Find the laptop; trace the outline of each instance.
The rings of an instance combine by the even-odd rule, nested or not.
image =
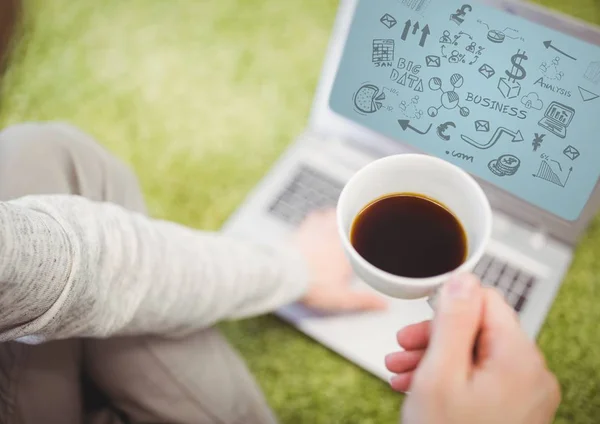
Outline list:
[[[493,208],[493,234],[486,253],[474,270],[486,285],[498,288],[519,316],[523,330],[535,340],[569,267],[577,241],[600,205],[599,167],[594,160],[600,153],[595,137],[599,123],[592,112],[600,106],[598,67],[600,59],[600,32],[595,28],[527,2],[504,0],[461,1],[449,0],[342,0],[306,130],[299,135],[224,225],[224,233],[265,244],[282,243],[311,210],[334,206],[345,183],[358,169],[383,156],[413,152],[439,156],[465,169],[481,184]],[[377,377],[388,379],[383,356],[398,349],[394,334],[405,326],[434,316],[426,300],[391,299],[387,311],[327,315],[293,303],[275,313],[300,331]],[[353,285],[371,290],[366,284],[355,278]],[[506,153],[519,161],[501,161]],[[490,167],[490,163],[507,165]]]
[[[544,117],[540,120],[539,125],[561,138],[565,138],[567,134],[567,129],[576,111],[572,108],[555,101],[553,101],[548,107],[545,112]]]

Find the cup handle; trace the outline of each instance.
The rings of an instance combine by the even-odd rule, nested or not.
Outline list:
[[[427,302],[432,309],[435,314],[436,309],[437,301],[439,297],[439,293],[440,289],[438,288],[429,295],[427,299]]]

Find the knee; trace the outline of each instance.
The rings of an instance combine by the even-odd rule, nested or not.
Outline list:
[[[70,156],[70,151],[72,144],[54,128],[50,124],[44,123],[34,123],[32,122],[13,125],[0,131],[0,160],[3,165],[10,164],[12,168],[21,168],[24,166],[35,166],[38,158],[46,163],[61,162]]]
[[[113,157],[89,135],[75,127],[65,123],[47,122],[49,123],[25,123],[8,127],[0,132],[0,193],[11,193],[0,197],[14,197],[18,194],[50,194],[65,193],[78,194],[96,200],[106,200],[107,190],[116,193],[115,200],[122,201],[118,195],[122,190],[121,186],[131,186],[135,180],[132,172],[124,163]]]

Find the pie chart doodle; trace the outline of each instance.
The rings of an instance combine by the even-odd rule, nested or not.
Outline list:
[[[360,113],[371,114],[380,110],[383,105],[382,100],[385,100],[385,93],[381,91],[376,85],[370,84],[364,84],[356,92],[353,97],[354,106]]]

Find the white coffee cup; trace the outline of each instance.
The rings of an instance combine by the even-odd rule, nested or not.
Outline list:
[[[393,298],[414,299],[433,296],[439,287],[454,274],[472,271],[482,256],[491,234],[492,220],[491,208],[488,199],[479,185],[470,175],[460,168],[444,160],[431,156],[420,154],[400,154],[379,159],[369,164],[357,172],[346,184],[341,194],[337,207],[338,228],[345,252],[356,275],[376,290]],[[409,278],[395,275],[377,268],[364,259],[351,244],[350,235],[354,220],[365,207],[374,201],[386,195],[408,193],[420,194],[444,204],[457,217],[466,233],[468,250],[466,260],[456,269],[447,273],[426,278]]]

